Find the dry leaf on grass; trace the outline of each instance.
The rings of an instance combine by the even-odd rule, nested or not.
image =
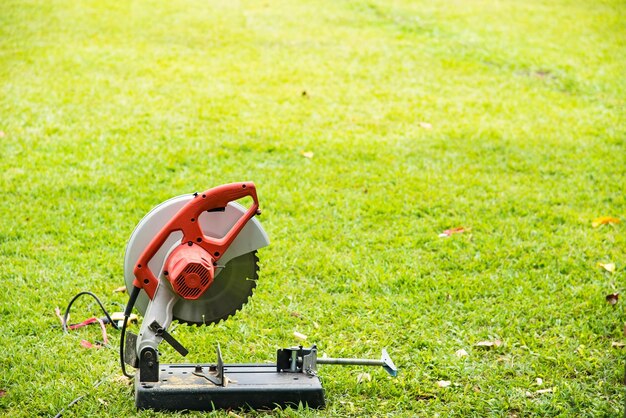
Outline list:
[[[310,159],[312,159],[314,155],[314,153],[310,151],[302,151],[301,154],[304,157]]]
[[[486,348],[489,349],[495,347],[499,347],[502,343],[502,341],[500,340],[494,340],[492,341],[482,341],[475,344],[476,347]]]
[[[64,318],[59,307],[56,307],[55,309],[55,313],[56,315],[59,319],[61,323],[61,326],[64,326],[65,323]],[[70,320],[70,316],[68,312],[67,319],[68,322]],[[626,324],[625,325],[626,327]]]
[[[123,375],[119,375],[111,379],[112,382],[127,385],[134,385],[134,380],[132,379],[130,379]]]
[[[469,356],[468,355],[467,351],[463,349],[460,349],[455,352],[455,355],[460,358],[467,356]]]
[[[539,395],[547,393],[551,393],[553,392],[553,388],[545,388],[547,389],[542,389],[535,391],[537,392],[532,393],[528,391],[526,391],[526,397],[531,398],[535,396],[535,395]]]
[[[442,388],[449,387],[451,385],[451,381],[442,380],[437,382],[437,386]]]
[[[306,335],[296,331],[295,330],[293,334],[294,336],[294,337],[300,340],[306,340],[307,338],[307,336]]]
[[[592,227],[596,228],[602,225],[610,224],[613,225],[618,224],[621,222],[619,218],[608,216],[603,216],[605,217],[600,217],[593,220],[592,223]]]
[[[611,347],[616,348],[622,348],[626,346],[626,344],[621,342],[617,342],[613,341],[611,344]]]
[[[123,293],[127,291],[126,286],[121,286],[113,290],[114,293]]]
[[[609,305],[614,305],[618,302],[619,298],[619,294],[617,291],[616,293],[608,294],[605,298],[607,303],[611,304]]]
[[[611,273],[614,273],[616,269],[616,267],[615,263],[604,263],[598,262],[597,265],[598,267],[602,268],[607,271]]]
[[[536,391],[536,395],[537,394],[552,393],[553,392],[553,388],[547,388],[545,389],[541,389]]]
[[[462,227],[457,227],[445,230],[440,235],[439,233],[439,237],[449,237],[455,234],[460,234],[466,232],[467,232],[471,229],[460,226]]]
[[[371,375],[368,373],[359,373],[357,376],[357,384],[359,384],[367,381],[367,382],[371,381]]]
[[[0,398],[6,396],[7,392],[6,390],[0,389]]]
[[[423,128],[428,130],[432,129],[432,124],[427,122],[419,122],[419,126]]]

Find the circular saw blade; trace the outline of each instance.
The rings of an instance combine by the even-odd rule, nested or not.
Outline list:
[[[246,228],[250,227],[253,235],[246,235],[245,230],[239,235],[248,237],[239,242],[237,237],[231,247],[237,255],[230,259],[226,256],[230,250],[225,253],[222,259],[228,259],[224,265],[217,268],[214,282],[198,300],[179,299],[173,307],[173,319],[183,323],[198,325],[205,325],[216,323],[233,315],[243,307],[253,293],[258,277],[258,260],[255,248],[260,248],[268,243],[265,233],[257,220],[253,219]],[[124,267],[124,276],[128,292],[132,291],[134,278],[133,269],[137,259],[152,239],[177,212],[194,196],[184,195],[167,200],[151,210],[138,224],[132,234],[126,247]],[[231,201],[223,212],[204,213],[200,218],[202,228],[205,235],[220,237],[225,234],[246,209]],[[173,233],[149,263],[156,274],[165,261],[168,250],[179,243],[182,238],[182,233]],[[149,302],[147,294],[141,291],[134,307],[144,316]],[[171,286],[168,280],[162,280],[160,285]]]
[[[255,251],[242,255],[230,260],[216,277],[211,285],[199,299],[195,300],[180,299],[173,308],[173,318],[179,322],[196,325],[206,325],[224,320],[233,315],[243,307],[253,293],[258,277],[258,259]]]

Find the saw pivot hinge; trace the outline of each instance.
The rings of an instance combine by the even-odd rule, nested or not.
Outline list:
[[[139,376],[141,382],[159,382],[159,363],[158,352],[154,349],[150,347],[146,347],[141,351],[139,359]]]
[[[180,354],[184,357],[188,354],[188,350],[169,333],[168,334],[167,330],[160,326],[157,321],[153,321],[149,326],[150,330],[154,332],[156,336],[161,337],[167,342]]]
[[[314,344],[311,348],[304,348],[301,346],[278,350],[277,355],[277,371],[281,372],[304,373],[308,375],[313,376],[317,374],[317,364],[354,365],[377,366],[382,366],[389,375],[393,376],[397,376],[397,369],[386,350],[382,349],[382,355],[380,360],[370,359],[346,358],[317,358],[317,349]]]

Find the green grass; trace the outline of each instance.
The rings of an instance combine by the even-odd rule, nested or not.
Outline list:
[[[179,327],[173,332],[191,350],[190,361],[210,361],[218,341],[228,362],[270,360],[276,348],[297,343],[292,332],[302,332],[330,356],[377,356],[385,346],[402,371],[395,380],[378,370],[322,366],[328,404],[326,411],[273,411],[281,416],[548,416],[622,416],[625,353],[610,344],[624,341],[625,304],[607,305],[605,294],[624,291],[626,272],[626,8],[621,1],[339,1],[266,2],[230,1],[4,1],[0,4],[0,280],[3,290],[0,311],[0,414],[12,416],[55,415],[75,397],[88,394],[64,416],[167,416],[134,410],[132,388],[123,382],[114,351],[83,349],[78,341],[100,338],[96,327],[63,335],[53,311],[81,290],[93,290],[115,311],[128,297],[111,291],[122,284],[123,249],[136,223],[154,206],[169,197],[234,181],[255,180],[263,209],[262,222],[273,243],[260,252],[262,271],[255,297],[239,315],[219,325],[202,329]],[[74,306],[75,320],[99,312],[87,299]],[[624,223],[593,229],[591,220],[602,215],[618,216]],[[437,237],[441,231],[460,225],[472,231],[446,239]],[[475,347],[476,342],[498,339],[504,344],[490,351]],[[616,262],[615,274],[600,271],[597,262]],[[165,362],[181,361],[169,347],[163,347]],[[372,381],[357,384],[358,373],[369,371]],[[453,382],[447,389],[436,386],[441,379]],[[105,376],[106,382],[94,390],[91,385]],[[114,346],[120,334],[110,331]],[[469,356],[454,356],[462,348]]]

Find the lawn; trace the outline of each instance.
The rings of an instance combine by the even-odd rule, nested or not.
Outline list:
[[[170,197],[235,181],[252,180],[257,186],[263,214],[260,219],[272,242],[259,252],[261,271],[255,296],[238,315],[213,327],[176,327],[172,333],[190,350],[189,361],[213,361],[217,341],[227,362],[266,361],[281,347],[297,344],[296,331],[329,356],[377,357],[385,346],[401,371],[395,380],[377,368],[320,366],[328,403],[327,410],[237,411],[240,416],[565,416],[621,416],[624,410],[625,302],[607,303],[606,295],[626,291],[626,6],[619,0],[564,0],[272,1],[5,1],[0,2],[0,282],[4,290],[0,305],[0,414],[13,417],[57,414],[75,398],[86,395],[63,416],[171,416],[135,410],[132,387],[121,375],[116,350],[83,348],[79,341],[100,339],[97,326],[63,334],[54,311],[82,289],[97,293],[110,311],[120,310],[129,296],[112,291],[123,284],[124,245],[138,222],[153,206]],[[101,313],[93,300],[81,299],[72,309],[73,322]],[[593,219],[612,215],[623,222],[592,227]],[[180,356],[163,344],[163,362],[180,362]],[[445,229],[464,227],[464,232],[440,238]],[[108,329],[114,348],[120,332]],[[615,263],[614,273],[597,265]]]

